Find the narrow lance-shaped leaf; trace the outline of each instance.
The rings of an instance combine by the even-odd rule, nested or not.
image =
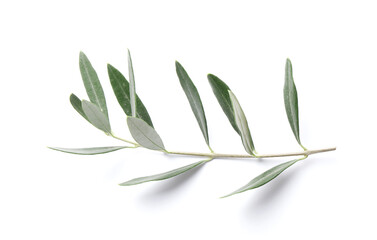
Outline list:
[[[98,106],[88,101],[84,100],[83,99],[82,104],[83,110],[88,119],[94,126],[108,134],[111,134],[111,129],[110,124],[108,119],[105,115],[99,108]]]
[[[197,89],[190,78],[185,70],[180,63],[176,61],[176,71],[182,87],[189,101],[192,110],[200,127],[201,130],[207,144],[209,147],[209,139],[206,119],[205,114],[201,100],[198,92]]]
[[[300,139],[299,130],[299,121],[298,100],[297,93],[295,84],[293,79],[292,66],[290,59],[286,59],[285,74],[284,95],[284,100],[286,112],[291,128],[293,132],[298,143],[306,150],[306,148],[302,146]]]
[[[71,94],[70,96],[70,100],[71,104],[76,111],[83,117],[88,121],[89,121],[83,110],[82,106],[82,102],[81,101],[75,94]]]
[[[140,119],[133,117],[127,117],[127,123],[131,134],[137,143],[146,148],[153,150],[165,151],[164,145],[160,137],[157,132],[144,121]]]
[[[108,112],[105,98],[104,93],[96,72],[92,66],[89,60],[86,55],[82,52],[80,52],[80,60],[79,62],[81,75],[83,80],[86,91],[91,102],[97,105],[101,111],[105,114],[106,118],[108,118]]]
[[[176,176],[188,171],[205,163],[209,161],[210,160],[204,160],[198,162],[181,167],[167,172],[150,176],[137,178],[128,181],[120,184],[118,185],[125,186],[129,186],[143,183],[153,181],[158,181],[168,179]]]
[[[111,152],[126,148],[128,147],[126,146],[109,146],[107,147],[102,147],[84,148],[68,148],[52,147],[48,147],[51,149],[67,153],[83,155],[91,155],[102,154]]]
[[[129,83],[125,77],[116,68],[109,64],[107,66],[109,78],[115,95],[120,105],[127,116],[132,116],[131,106],[130,101],[130,96]],[[153,124],[147,110],[142,102],[136,94],[136,117],[142,119],[152,127],[153,127]]]
[[[241,193],[245,191],[257,188],[269,182],[275,178],[285,170],[289,167],[291,166],[298,161],[303,160],[301,159],[297,159],[299,160],[294,160],[283,163],[276,166],[268,170],[251,180],[249,183],[235,191],[229,194],[222,197],[223,198],[231,196],[235,194]]]
[[[254,151],[255,151],[254,145],[252,139],[248,125],[248,123],[245,115],[235,95],[230,91],[229,90],[229,95],[231,100],[234,113],[234,116],[237,127],[239,130],[242,141],[243,144],[245,149],[249,154],[254,155]]]
[[[239,130],[236,124],[234,117],[234,113],[228,91],[230,91],[229,87],[221,80],[216,76],[211,74],[208,74],[208,79],[214,94],[216,97],[221,107],[228,119],[235,131],[239,134],[240,134]]]
[[[133,67],[132,62],[130,51],[128,49],[128,67],[130,83],[130,99],[131,107],[132,117],[136,117],[136,96],[135,83]]]

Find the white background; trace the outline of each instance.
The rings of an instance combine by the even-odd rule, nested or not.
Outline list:
[[[375,239],[376,195],[376,173],[377,161],[375,156],[377,55],[376,8],[373,1],[342,1],[105,1],[0,1],[1,156],[0,165],[0,239],[8,239],[237,239],[325,239],[342,238]],[[198,169],[173,179],[123,188],[117,184],[132,178],[163,172],[199,160],[186,157],[171,157],[145,150],[124,150],[104,155],[90,156],[71,155],[49,150],[45,146],[84,147],[118,145],[122,143],[108,137],[81,118],[70,105],[68,98],[71,92],[87,100],[78,65],[79,51],[84,51],[97,71],[106,95],[112,127],[119,136],[130,139],[124,115],[113,94],[106,71],[106,64],[110,63],[127,75],[126,48],[132,52],[137,90],[168,150],[207,151],[203,138],[175,73],[174,60],[180,61],[198,88],[206,112],[212,148],[217,152],[244,153],[240,139],[233,130],[218,104],[206,79],[207,73],[213,73],[225,81],[237,96],[247,116],[255,145],[259,154],[299,151],[285,115],[283,100],[284,66],[287,56],[292,60],[295,80],[299,96],[301,140],[308,149],[338,146],[337,152],[314,155],[290,168],[276,179],[261,188],[224,199],[218,198],[240,187],[265,170],[288,159],[236,160],[215,160]]]

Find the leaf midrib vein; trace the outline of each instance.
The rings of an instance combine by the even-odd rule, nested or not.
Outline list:
[[[96,91],[95,90],[92,80],[92,78],[91,78],[88,70],[88,66],[85,60],[84,62],[83,65],[84,63],[85,73],[86,73],[92,90],[92,95],[93,93],[96,99],[96,104],[97,102],[98,106],[101,110],[102,111],[104,111],[104,108],[103,110],[98,96]]]
[[[110,132],[112,132],[108,129],[108,125],[107,123],[105,124],[99,116],[98,116],[96,111],[93,111],[92,107],[90,106],[89,105],[88,109],[93,115],[102,126],[105,131],[109,133]],[[103,114],[105,113],[100,112]]]
[[[138,126],[131,121],[131,125],[132,123],[136,129],[147,139],[154,145],[159,148],[159,149],[164,150],[164,148],[162,148],[153,141],[146,135],[145,135],[143,131],[140,130]]]

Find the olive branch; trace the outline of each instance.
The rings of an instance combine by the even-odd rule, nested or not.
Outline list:
[[[168,151],[165,147],[161,138],[155,129],[148,111],[135,91],[135,79],[130,52],[128,50],[128,63],[129,83],[120,71],[111,65],[107,64],[108,75],[115,95],[120,105],[127,116],[127,124],[134,141],[121,138],[116,136],[111,129],[105,96],[97,74],[86,55],[80,51],[79,65],[82,78],[89,100],[81,100],[75,94],[70,94],[70,101],[74,109],[91,124],[102,131],[107,135],[126,143],[126,146],[114,146],[87,148],[71,148],[49,147],[54,150],[74,154],[89,155],[102,154],[128,148],[145,148],[150,150],[162,152],[169,155],[181,155],[206,157],[206,159],[163,173],[145,177],[135,178],[120,184],[122,186],[127,186],[139,184],[151,181],[157,181],[171,178],[218,158],[266,158],[296,156],[302,157],[282,163],[266,171],[254,178],[244,186],[222,197],[226,197],[259,187],[269,182],[295,163],[306,159],[309,155],[336,150],[336,148],[309,150],[303,146],[300,139],[298,101],[297,92],[293,77],[291,60],[287,59],[285,69],[284,100],[287,117],[293,133],[298,143],[304,151],[291,153],[273,154],[258,154],[255,149],[246,117],[236,96],[222,80],[213,74],[208,74],[208,80],[221,107],[233,128],[240,137],[245,150],[248,154],[228,154],[214,152],[210,145],[206,118],[202,102],[197,89],[184,68],[179,62],[175,63],[178,78],[192,109],[209,150],[207,153]]]

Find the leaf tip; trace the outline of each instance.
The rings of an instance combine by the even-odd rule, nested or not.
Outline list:
[[[216,82],[218,83],[219,81],[222,82],[216,75],[209,73],[208,75],[207,73],[207,78],[210,84],[213,85],[211,84],[216,84]]]
[[[131,185],[127,182],[129,181],[121,183],[117,184],[120,186],[129,186]]]
[[[215,75],[214,75],[210,73],[208,75],[207,73],[207,78],[210,85],[213,86],[214,83],[215,85]]]
[[[107,69],[109,74],[111,73],[109,72],[117,71],[117,70],[114,66],[109,63],[107,63]],[[114,78],[110,78],[110,82],[112,79]]]
[[[87,57],[86,56],[84,52],[82,51],[80,51],[79,55],[80,59]]]
[[[286,67],[292,68],[292,64],[290,59],[288,57],[286,60]]]
[[[56,151],[60,151],[59,148],[54,147],[46,146],[48,149]]]
[[[220,197],[219,198],[219,199],[223,199],[231,196],[232,195],[234,194],[228,194]]]

